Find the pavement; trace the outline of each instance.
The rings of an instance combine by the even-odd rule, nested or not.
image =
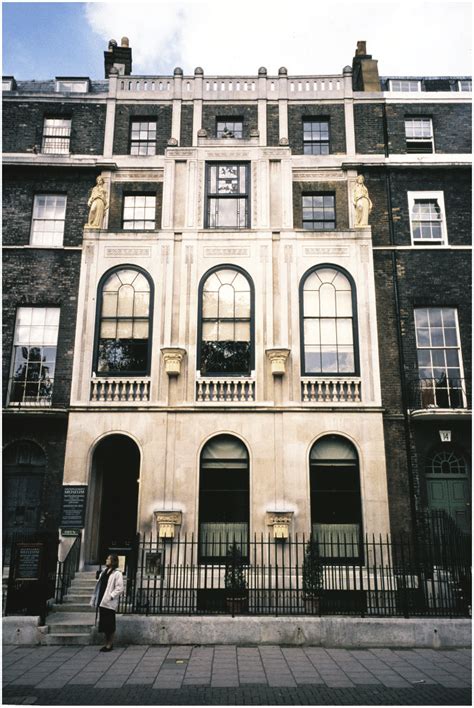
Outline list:
[[[217,645],[213,646],[133,646],[115,647],[111,653],[101,653],[98,646],[70,647],[46,646],[25,647],[3,646],[3,705],[12,705],[328,705],[471,705],[471,649],[335,649],[316,647],[289,647],[272,645],[250,646]]]

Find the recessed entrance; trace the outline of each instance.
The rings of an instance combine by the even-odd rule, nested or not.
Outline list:
[[[100,442],[93,455],[90,502],[88,513],[89,544],[86,550],[88,563],[103,563],[108,552],[112,550],[119,553],[131,548],[137,528],[138,484],[140,468],[140,454],[136,443],[127,436],[115,434],[109,436]]]

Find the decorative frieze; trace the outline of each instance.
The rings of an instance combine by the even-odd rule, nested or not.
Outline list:
[[[250,248],[248,247],[237,248],[229,247],[224,247],[220,248],[216,247],[205,247],[203,254],[205,258],[212,257],[229,256],[250,257]]]
[[[126,257],[147,257],[147,258],[151,256],[151,248],[105,248],[105,258]]]
[[[350,255],[350,251],[348,247],[339,247],[335,246],[327,247],[311,247],[307,246],[303,248],[303,256],[334,256],[347,257]]]
[[[159,539],[174,538],[177,532],[177,527],[180,527],[182,523],[182,511],[155,511],[154,514],[157,531],[157,535]]]

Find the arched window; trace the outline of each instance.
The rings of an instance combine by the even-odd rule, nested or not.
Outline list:
[[[459,453],[452,449],[443,450],[434,451],[427,459],[425,470],[427,474],[456,475],[466,475],[468,471],[465,458]]]
[[[98,291],[98,319],[95,366],[98,375],[148,375],[150,362],[152,284],[148,277],[142,270],[135,267],[124,267],[105,274],[100,283]]]
[[[343,376],[358,373],[357,331],[355,287],[351,277],[341,269],[330,265],[321,265],[308,271],[303,278],[300,287],[300,299],[302,326],[302,375],[318,374]]]
[[[248,275],[237,266],[222,266],[205,274],[200,284],[200,344],[198,354],[198,367],[202,375],[228,374],[233,375],[249,375],[253,367],[253,286]]]
[[[7,542],[9,537],[14,533],[25,533],[37,531],[39,525],[43,480],[46,467],[46,461],[44,451],[36,444],[29,441],[21,441],[10,444],[5,448],[3,456],[4,473],[3,480],[3,526]]]
[[[225,557],[228,546],[234,542],[241,548],[243,556],[247,556],[247,547],[249,524],[249,470],[248,453],[244,444],[236,437],[225,434],[214,437],[206,444],[201,453],[200,464],[199,523],[200,555],[202,559],[214,559],[218,557]]]
[[[327,435],[316,442],[311,449],[310,456],[311,525],[313,534],[320,540],[320,552],[326,558],[343,558],[352,559],[361,557],[360,544],[362,536],[362,520],[358,455],[352,443],[339,435]]]

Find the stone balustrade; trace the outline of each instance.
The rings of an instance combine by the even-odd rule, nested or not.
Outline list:
[[[150,397],[150,379],[145,377],[98,377],[91,380],[91,388],[90,401],[96,403],[137,403],[148,402]]]
[[[314,403],[361,403],[361,384],[360,379],[350,378],[312,378],[306,377],[301,380],[302,401]]]
[[[207,378],[196,381],[196,401],[200,403],[204,402],[221,403],[219,402],[232,403],[236,402],[241,403],[254,402],[255,398],[255,381],[250,379],[224,378]]]

